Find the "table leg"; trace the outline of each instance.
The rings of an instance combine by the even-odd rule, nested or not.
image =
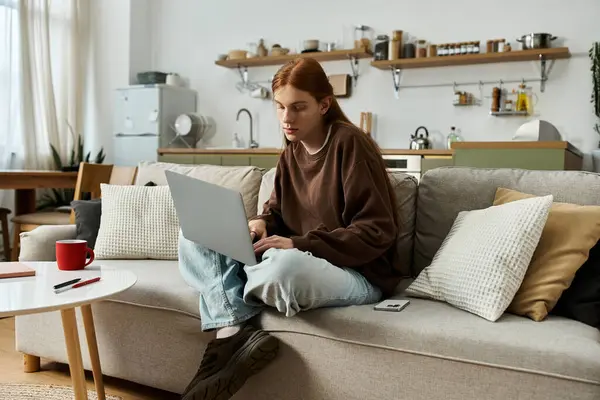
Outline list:
[[[88,346],[92,368],[92,369],[98,400],[105,400],[105,393],[99,355],[91,306],[90,304],[81,306],[81,307]]]
[[[74,308],[60,310],[61,314],[63,327],[65,338],[70,371],[73,388],[75,396],[75,400],[88,400],[87,391],[81,351],[77,326],[77,322]]]
[[[15,215],[26,214],[35,212],[36,206],[36,193],[35,189],[15,189]]]

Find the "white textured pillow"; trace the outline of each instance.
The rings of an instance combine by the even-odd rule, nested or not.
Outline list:
[[[161,259],[176,260],[178,256],[178,245],[179,223],[168,186],[145,186],[125,185],[127,186],[101,184],[102,206],[101,222],[94,250],[97,259]]]
[[[408,295],[444,301],[456,307],[480,316],[491,321],[496,321],[507,309],[521,284],[538,243],[552,204],[553,195],[527,199],[479,210],[465,211],[459,213],[451,229],[434,258],[431,265],[425,268],[406,291]]]

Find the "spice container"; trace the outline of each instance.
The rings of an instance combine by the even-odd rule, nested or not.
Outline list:
[[[417,45],[417,58],[426,58],[427,56],[427,44],[426,40],[418,40]]]
[[[488,40],[486,43],[486,52],[488,53],[492,53],[493,51],[493,44],[492,40]]]
[[[446,44],[440,44],[439,46],[438,44],[437,52],[438,56],[447,56],[448,54],[448,49]]]
[[[378,61],[383,60],[387,60],[389,53],[389,37],[386,35],[378,35],[375,40],[374,53],[374,60]]]
[[[497,51],[500,52],[504,52],[504,50],[506,39],[502,39],[497,41]]]
[[[475,54],[479,54],[480,52],[480,43],[479,41],[475,41],[474,43],[473,41],[473,53]]]
[[[467,54],[467,48],[468,44],[464,42],[460,44],[460,50],[461,50],[460,54],[463,55]]]
[[[491,111],[494,112],[498,112],[500,107],[500,88],[496,87],[494,87],[492,93],[492,102]]]
[[[402,54],[403,58],[415,58],[416,54],[416,50],[414,42],[411,41],[413,40],[408,40],[402,47]]]
[[[432,45],[429,46],[429,57],[434,57],[438,55],[437,50],[437,46],[432,44]]]
[[[402,54],[402,37],[403,31],[399,30],[393,31],[393,37],[391,41],[390,39],[389,46],[389,60],[395,60],[401,58]]]
[[[511,100],[505,100],[504,105],[504,111],[509,111],[509,112],[513,111],[513,101]]]
[[[510,52],[512,49],[510,43],[506,43],[504,47],[504,52]]]

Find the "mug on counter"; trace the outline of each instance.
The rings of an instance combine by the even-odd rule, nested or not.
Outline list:
[[[71,271],[72,270],[81,270],[93,262],[95,256],[93,250],[87,246],[87,240],[58,240],[56,243],[56,261],[59,270]]]

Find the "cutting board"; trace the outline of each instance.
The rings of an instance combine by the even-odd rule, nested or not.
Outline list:
[[[5,278],[10,278],[31,276],[35,276],[36,272],[35,270],[22,263],[16,262],[8,262],[6,263],[0,263],[0,279]]]
[[[346,97],[350,97],[351,93],[351,77],[347,74],[341,74],[337,75],[332,75],[328,76],[330,82],[333,88],[334,97],[338,97],[342,98]]]

